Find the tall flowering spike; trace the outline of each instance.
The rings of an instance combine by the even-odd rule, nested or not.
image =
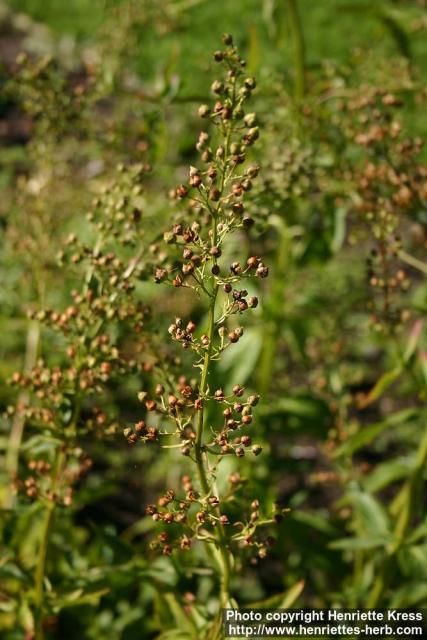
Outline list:
[[[194,366],[200,375],[192,379],[183,374],[173,381],[169,377],[155,381],[153,389],[143,394],[144,420],[125,432],[128,442],[160,440],[161,446],[169,446],[175,438],[180,454],[194,463],[194,477],[184,476],[180,495],[171,490],[147,508],[147,514],[164,525],[179,524],[186,533],[158,537],[152,546],[167,555],[180,550],[188,551],[197,538],[212,547],[221,590],[221,605],[228,606],[232,553],[243,553],[244,546],[255,550],[261,558],[265,556],[268,545],[258,531],[273,520],[262,518],[259,510],[247,505],[247,522],[233,528],[231,503],[237,499],[243,483],[231,481],[225,496],[219,495],[215,483],[220,463],[225,456],[232,456],[236,460],[248,454],[257,457],[263,448],[253,440],[253,409],[259,400],[257,395],[247,393],[238,380],[225,381],[223,388],[212,388],[210,380],[212,368],[225,351],[244,338],[243,315],[258,307],[258,296],[250,295],[243,284],[251,278],[255,289],[268,274],[268,268],[258,255],[238,255],[230,261],[226,247],[229,237],[237,233],[244,234],[255,222],[245,209],[245,198],[259,172],[258,164],[248,162],[248,157],[259,136],[256,114],[245,112],[245,106],[256,86],[256,81],[245,73],[245,65],[230,36],[225,35],[226,49],[214,53],[214,59],[224,68],[224,76],[211,84],[213,103],[199,106],[198,115],[206,121],[206,127],[199,135],[195,146],[200,160],[189,168],[187,183],[178,185],[171,193],[178,207],[171,227],[163,234],[170,265],[158,264],[155,273],[155,282],[190,290],[204,301],[207,312],[207,323],[199,325],[191,318],[174,318],[167,331],[177,346],[194,354]],[[222,421],[212,425],[208,414],[214,405],[222,405]],[[148,422],[153,414],[161,416],[162,429],[149,431]]]

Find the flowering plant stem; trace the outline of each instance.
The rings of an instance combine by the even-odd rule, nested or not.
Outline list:
[[[47,502],[44,517],[35,573],[35,640],[44,640],[43,623],[44,585],[45,571],[50,535],[54,518],[56,505],[55,500]],[[66,453],[64,449],[58,448],[56,454],[52,473],[51,488],[54,495],[60,482],[61,475],[66,459]]]
[[[203,397],[206,393],[208,389],[208,378],[212,360],[212,346],[214,342],[215,316],[216,304],[219,286],[212,277],[213,283],[213,290],[211,295],[208,313],[208,323],[207,334],[209,342],[204,358],[201,375],[200,390],[200,396]],[[223,526],[220,522],[218,525],[218,538],[219,556],[217,549],[216,552],[218,565],[220,573],[220,600],[223,607],[227,607],[229,600],[230,564],[230,555],[226,545],[226,538]],[[208,495],[210,491],[205,465],[208,464],[207,458],[204,454],[203,449],[203,436],[205,417],[206,415],[204,405],[199,412],[197,418],[197,422],[195,448],[195,457],[197,466],[200,485],[204,493]],[[217,236],[217,217],[213,212],[212,219],[212,232],[211,236],[212,246],[216,246]],[[230,135],[230,128],[229,126],[226,140],[225,151],[225,157],[228,158],[228,151]],[[221,192],[224,190],[227,165],[225,165],[221,183]]]

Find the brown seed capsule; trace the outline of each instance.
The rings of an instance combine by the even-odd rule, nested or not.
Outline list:
[[[146,508],[146,514],[151,516],[157,513],[157,507],[153,504],[149,504]]]
[[[145,404],[146,408],[148,411],[152,411],[156,410],[157,406],[157,403],[153,400],[147,400]]]
[[[187,263],[182,266],[182,271],[185,276],[191,275],[194,271],[195,268],[193,263],[191,262],[189,263]]]
[[[230,331],[228,335],[228,338],[231,343],[237,343],[239,339],[239,335],[234,331]]]
[[[194,174],[196,175],[191,176],[189,180],[189,185],[195,188],[196,188],[200,186],[202,182],[202,179],[200,175],[198,174]]]
[[[223,93],[224,91],[224,87],[223,83],[218,80],[216,80],[212,83],[211,87],[212,91],[217,94],[219,95]]]
[[[186,185],[180,184],[176,189],[176,197],[179,198],[184,198],[188,193],[188,188]]]
[[[135,431],[138,433],[140,433],[146,429],[146,425],[144,421],[139,421],[139,422],[135,424]]]
[[[242,223],[244,227],[244,228],[248,229],[253,226],[254,222],[253,218],[248,215],[247,215],[243,217]]]
[[[228,516],[224,514],[220,516],[219,520],[222,525],[226,525],[230,523]]]
[[[179,275],[177,275],[172,281],[173,286],[177,288],[182,286],[183,282],[183,278]]]
[[[221,195],[221,191],[216,187],[212,187],[209,192],[209,200],[213,201],[217,201],[220,199]]]
[[[234,275],[238,275],[241,273],[242,269],[239,262],[234,262],[230,265],[230,269],[231,271]]]
[[[184,535],[181,539],[180,544],[180,548],[183,550],[189,550],[191,547],[191,541],[188,537]]]
[[[196,325],[193,321],[189,321],[186,327],[186,331],[190,333],[193,333],[196,329]]]
[[[210,113],[210,109],[208,105],[204,104],[198,108],[198,116],[202,118],[203,118],[207,117]]]
[[[210,179],[213,180],[217,177],[217,172],[216,168],[212,165],[210,165],[207,172]]]
[[[155,390],[156,395],[161,396],[164,392],[165,390],[163,385],[161,384],[157,384]]]
[[[260,263],[256,271],[256,275],[261,278],[266,278],[268,275],[269,271],[268,267],[267,267],[261,263]]]

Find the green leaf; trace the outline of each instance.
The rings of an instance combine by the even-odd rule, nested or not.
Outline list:
[[[403,546],[398,553],[398,562],[403,575],[408,578],[424,580],[427,578],[427,544],[420,544],[422,545]]]
[[[310,527],[331,537],[335,537],[339,534],[339,530],[330,523],[330,516],[326,512],[322,515],[318,513],[305,511],[295,511],[291,516],[293,520],[296,520],[306,526]]]
[[[163,597],[173,616],[180,630],[185,631],[190,635],[196,633],[197,629],[191,618],[187,615],[176,597],[173,593],[164,593]]]
[[[19,566],[14,563],[8,563],[0,566],[0,578],[5,579],[13,579],[27,584],[31,584],[31,579]]]
[[[288,608],[292,606],[302,592],[305,584],[303,579],[292,586],[291,588],[284,592],[275,595],[269,598],[245,605],[245,608],[254,609],[265,609]]]
[[[425,537],[427,537],[427,521],[425,521],[419,525],[409,536],[407,539],[408,544],[416,542],[421,539]]]
[[[329,543],[328,548],[340,550],[349,550],[353,551],[370,549],[387,546],[392,540],[392,536],[376,536],[378,537],[361,538],[363,537],[343,538]]]
[[[103,589],[91,592],[86,592],[82,589],[77,589],[71,592],[57,596],[52,603],[53,608],[57,611],[67,608],[77,606],[84,604],[90,604],[94,605],[98,604],[100,598],[111,590],[108,588]]]
[[[21,451],[31,451],[31,454],[36,456],[41,453],[55,449],[62,444],[61,440],[47,435],[42,434],[38,434],[30,438],[24,442],[21,446]]]
[[[420,606],[427,606],[427,585],[424,580],[423,582],[418,582],[406,584],[395,592],[392,597],[390,605],[391,608],[405,608],[417,605]]]
[[[335,221],[334,228],[334,233],[333,237],[331,241],[331,249],[333,253],[337,253],[341,248],[344,242],[346,235],[346,222],[347,210],[343,207],[337,207],[334,214]]]
[[[225,351],[218,367],[220,371],[227,371],[232,379],[239,380],[239,383],[244,384],[252,373],[258,360],[262,347],[262,333],[260,329],[256,328],[251,328],[246,330],[243,339],[233,346],[233,349]]]
[[[379,537],[390,537],[390,522],[386,512],[382,504],[377,500],[372,495],[358,491],[354,491],[349,494],[349,500],[353,507],[358,518],[361,530],[366,536]]]
[[[406,347],[404,355],[404,360],[407,364],[411,358],[415,353],[419,343],[422,332],[423,326],[423,322],[421,319],[417,319],[411,329],[409,338]]]
[[[402,25],[390,11],[382,10],[379,14],[379,18],[381,21],[389,31],[400,51],[401,55],[409,59],[411,58],[410,37]]]
[[[380,398],[383,394],[397,379],[401,374],[403,370],[403,367],[399,366],[383,374],[378,380],[370,392],[360,399],[357,406],[361,409],[365,408]]]
[[[376,467],[373,472],[366,476],[363,481],[363,486],[365,490],[372,493],[381,490],[392,483],[407,477],[412,472],[414,461],[414,456],[409,456],[388,461],[381,464]]]
[[[419,415],[419,411],[414,409],[405,409],[394,414],[382,421],[369,426],[364,426],[356,434],[352,436],[333,452],[333,457],[339,457],[343,455],[348,455],[352,454],[359,449],[373,441],[378,435],[387,429],[400,425],[413,419]]]

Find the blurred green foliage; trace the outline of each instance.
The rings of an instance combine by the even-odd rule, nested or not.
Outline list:
[[[213,69],[211,58],[223,32],[232,32],[259,84],[254,101],[262,130],[260,148],[254,158],[262,167],[261,182],[250,194],[256,249],[269,259],[271,279],[248,294],[263,293],[242,341],[211,373],[214,389],[230,379],[262,394],[256,426],[264,455],[237,465],[268,508],[284,510],[270,558],[238,567],[231,589],[242,605],[276,597],[271,606],[426,606],[427,598],[426,459],[427,338],[423,322],[427,305],[426,268],[427,198],[421,153],[406,158],[399,141],[425,135],[427,16],[424,1],[298,0],[304,49],[296,51],[289,4],[284,0],[213,2],[198,0],[68,0],[10,0],[0,11],[1,104],[0,221],[1,232],[0,401],[3,417],[0,433],[1,479],[0,630],[6,640],[30,640],[34,624],[34,569],[43,523],[43,505],[10,492],[10,474],[25,478],[32,458],[52,460],[58,443],[35,425],[20,420],[13,408],[28,401],[27,392],[11,384],[14,372],[31,371],[40,355],[52,366],[66,367],[66,340],[36,319],[40,308],[66,310],[83,273],[58,263],[58,253],[71,232],[87,243],[97,239],[85,218],[92,201],[117,175],[117,163],[151,162],[154,171],[144,179],[144,247],[159,243],[175,214],[167,191],[186,179],[188,166],[195,161],[196,113],[198,103],[208,101]],[[199,638],[219,605],[216,577],[203,567],[206,551],[197,548],[194,557],[155,558],[147,548],[156,525],[144,516],[145,506],[192,467],[174,452],[128,446],[120,428],[142,418],[137,392],[150,388],[150,377],[142,366],[106,385],[101,404],[114,429],[82,435],[80,446],[94,462],[90,472],[77,485],[72,506],[60,510],[51,533],[44,586],[47,596],[44,625],[46,638]],[[196,301],[162,291],[147,278],[136,283],[135,299],[156,309],[156,331],[167,340],[167,326],[176,313],[205,323],[205,309]],[[123,321],[111,331],[127,358],[144,364],[148,353]],[[377,122],[389,128],[396,119],[402,122],[403,134],[364,145],[355,141]],[[396,174],[412,192],[407,202],[381,177],[381,165]],[[229,243],[226,258],[245,259],[249,247],[246,236]],[[392,285],[390,305],[377,280],[398,278],[403,286]],[[297,75],[302,53],[305,93],[298,98]],[[380,105],[366,108],[362,100],[372,93]],[[373,180],[364,172],[369,163],[380,169]],[[223,478],[238,467],[227,459]],[[398,106],[386,105],[388,95],[397,96]],[[26,51],[28,57],[15,64],[18,52]],[[95,401],[89,399],[84,409],[89,415]],[[378,267],[378,256],[389,256]]]

